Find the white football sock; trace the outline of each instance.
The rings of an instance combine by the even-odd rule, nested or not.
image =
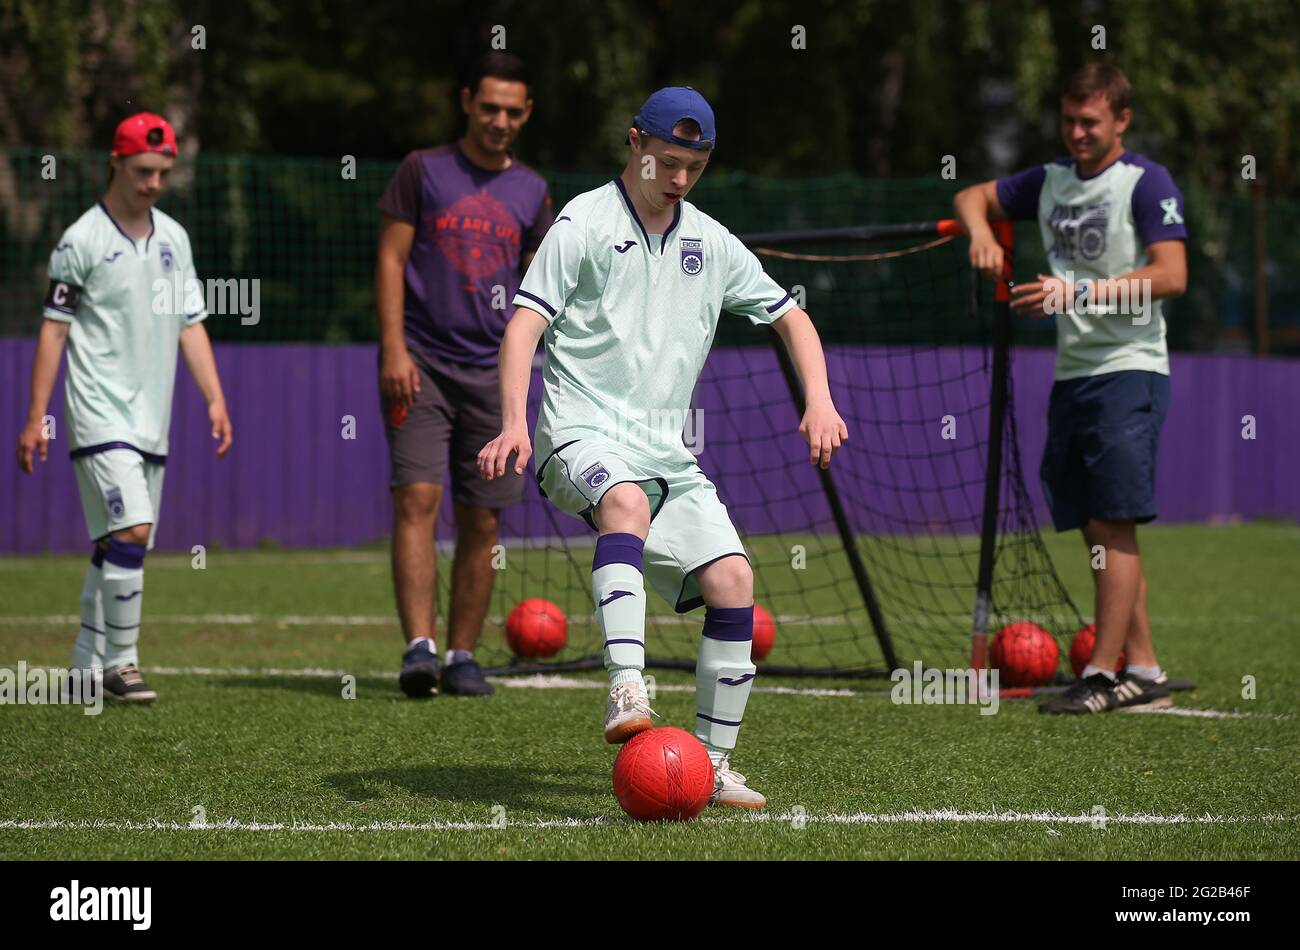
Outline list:
[[[611,687],[626,682],[637,682],[645,689],[643,672],[645,664],[645,595],[642,571],[644,541],[635,535],[626,533],[613,533],[599,536],[593,560],[592,591],[598,624],[603,637],[605,668],[609,674]]]
[[[697,667],[696,687],[697,701],[696,736],[704,743],[715,766],[734,749],[749,697],[756,668],[751,660],[753,610],[751,606],[742,608],[707,608]]]
[[[105,669],[126,664],[138,665],[138,644],[143,593],[143,562],[146,551],[145,545],[122,542],[113,538],[105,555],[99,584],[104,616],[105,646],[103,663]]]
[[[100,591],[103,551],[97,547],[88,566],[80,599],[80,625],[73,651],[72,668],[84,670],[102,670],[104,646],[104,617],[102,595]]]
[[[1157,680],[1162,673],[1162,669],[1159,665],[1151,666],[1130,665],[1126,666],[1126,672],[1130,673],[1145,680],[1152,681]]]

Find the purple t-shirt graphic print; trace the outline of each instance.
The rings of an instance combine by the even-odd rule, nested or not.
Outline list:
[[[408,346],[452,362],[483,366],[496,365],[501,338],[514,307],[510,305],[521,281],[521,257],[536,250],[554,218],[545,179],[517,160],[503,171],[488,171],[471,163],[456,144],[411,152],[395,172],[378,204],[381,211],[416,228],[405,272],[404,329]]]

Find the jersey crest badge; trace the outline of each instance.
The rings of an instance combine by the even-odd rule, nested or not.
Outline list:
[[[592,488],[597,488],[609,479],[609,473],[602,463],[596,463],[581,473],[580,476],[587,485]]]
[[[680,241],[681,255],[681,265],[683,272],[690,276],[698,275],[702,270],[704,265],[702,240],[682,237]]]
[[[167,243],[160,243],[160,257],[162,266],[165,271],[171,271],[173,264],[173,254],[171,246]]]

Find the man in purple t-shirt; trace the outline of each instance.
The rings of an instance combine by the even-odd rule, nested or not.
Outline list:
[[[382,216],[376,272],[376,300],[381,330],[380,389],[390,455],[393,510],[392,570],[399,614],[407,644],[400,679],[401,689],[412,697],[433,695],[435,688],[456,695],[490,695],[493,691],[472,656],[489,604],[494,574],[491,563],[501,509],[523,497],[522,476],[488,482],[477,478],[477,451],[501,430],[497,354],[520,278],[554,218],[545,180],[513,157],[509,149],[532,111],[526,66],[514,55],[494,51],[477,60],[459,96],[468,127],[455,144],[409,153],[391,179],[379,203]],[[457,535],[445,666],[439,662],[435,641],[435,526],[449,453]]]

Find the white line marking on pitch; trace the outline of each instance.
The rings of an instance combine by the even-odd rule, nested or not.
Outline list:
[[[296,832],[479,831],[499,831],[504,826],[482,821],[377,822],[362,823],[342,822],[249,822],[234,820],[196,824],[154,820],[146,821],[29,819],[0,820],[0,830],[198,831]],[[704,816],[696,820],[705,824],[727,824],[778,823],[798,819],[809,823],[851,825],[977,823],[1096,824],[1098,817],[1091,814],[1068,815],[1052,812],[965,812],[953,809],[876,814],[863,812],[846,814],[771,815],[763,813],[732,817]],[[1160,825],[1206,825],[1297,822],[1300,816],[1272,815],[1247,816],[1123,814],[1105,816],[1105,824]],[[508,822],[503,828],[532,829],[630,826],[635,823],[619,817],[600,816],[588,819],[567,819]]]
[[[360,672],[319,668],[215,667],[193,666],[189,667],[147,666],[143,669],[152,675],[183,675],[239,677],[287,677],[337,679],[348,674],[367,679],[397,679],[397,674],[391,671]],[[608,689],[604,681],[553,674],[538,673],[529,675],[487,677],[494,684],[513,689],[577,689],[604,691]],[[1291,714],[1277,714],[1265,715],[1246,712],[1182,707],[1169,707],[1157,709],[1124,709],[1119,712],[1132,714],[1165,715],[1184,718],[1215,719],[1248,719],[1286,721],[1296,718]],[[892,695],[892,690],[857,690],[846,688],[795,687],[755,685],[752,691],[775,695],[790,695],[826,698],[878,697]],[[693,694],[695,687],[689,684],[656,683],[656,691]]]
[[[272,676],[318,678],[339,678],[345,675],[355,675],[361,678],[397,679],[397,674],[390,671],[362,673],[314,668],[285,669],[240,667],[230,668],[190,667],[160,667],[148,666],[144,669],[151,674],[167,675],[238,676]],[[608,691],[608,684],[601,680],[576,678],[553,674],[534,674],[522,676],[488,676],[491,682],[508,688],[529,689],[586,689],[603,692]],[[824,697],[851,697],[877,694],[843,688],[802,688],[755,685],[752,690],[764,693]],[[656,690],[664,692],[695,692],[694,685],[656,683]],[[879,691],[878,695],[888,695],[888,691]]]

